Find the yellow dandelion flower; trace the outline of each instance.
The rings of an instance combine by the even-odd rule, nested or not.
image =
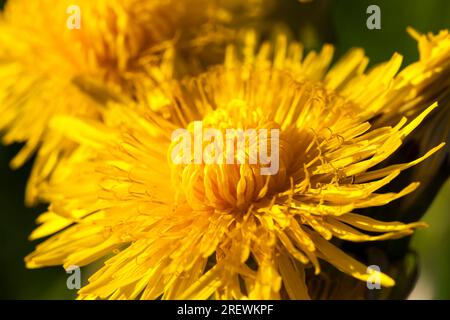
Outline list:
[[[414,116],[421,112],[430,104],[436,101],[448,100],[450,93],[450,34],[448,30],[443,30],[435,35],[431,33],[424,35],[419,33],[411,28],[407,29],[413,38],[417,40],[420,57],[418,61],[408,66],[398,74],[392,84],[393,88],[392,92],[386,97],[386,107],[378,111],[383,115],[376,121],[376,125],[380,126],[399,118],[403,115],[410,116]],[[448,102],[444,108],[448,109]]]
[[[88,118],[101,120],[102,103],[113,92],[120,92],[132,95],[135,83],[147,66],[162,63],[162,53],[173,45],[188,46],[191,40],[196,47],[205,42],[213,26],[213,20],[219,10],[216,2],[204,0],[188,0],[184,1],[166,0],[149,1],[135,0],[101,0],[97,1],[79,0],[40,0],[36,1],[12,0],[7,3],[0,20],[0,130],[4,133],[3,142],[9,144],[18,142],[27,144],[10,164],[15,168],[19,167],[41,146],[31,177],[27,197],[28,204],[34,202],[36,195],[35,185],[47,176],[62,155],[71,151],[75,147],[54,133],[49,133],[48,124],[52,117],[58,114],[76,115]],[[170,76],[171,64],[166,63],[161,71]],[[196,39],[197,35],[202,35],[201,40]]]
[[[363,75],[367,60],[361,50],[353,50],[327,72],[333,49],[327,45],[319,54],[312,52],[304,57],[299,43],[287,44],[285,37],[280,37],[275,49],[266,42],[257,51],[255,37],[250,34],[242,56],[232,47],[228,48],[225,62],[195,77],[172,83],[168,119],[154,113],[147,106],[110,105],[103,124],[71,117],[56,117],[52,124],[82,146],[61,163],[49,184],[44,186],[41,195],[51,201],[50,209],[39,218],[41,225],[30,235],[33,239],[60,232],[42,243],[25,259],[29,268],[53,265],[86,265],[103,258],[107,259],[104,265],[79,292],[80,298],[140,299],[206,299],[212,297],[220,299],[308,299],[309,295],[305,280],[308,274],[321,274],[321,259],[357,279],[365,281],[371,277],[365,266],[341,250],[337,241],[361,242],[394,239],[409,235],[424,223],[383,222],[357,213],[358,209],[383,205],[408,194],[418,187],[418,183],[411,184],[399,192],[383,193],[378,191],[395,179],[401,171],[421,162],[439,149],[439,145],[412,162],[372,169],[387,159],[401,146],[403,141],[437,105],[432,105],[411,121],[404,118],[394,125],[373,129],[367,121],[390,88],[389,84],[398,67],[398,56]],[[195,132],[200,120],[201,130],[214,129],[221,133],[229,129],[279,129],[279,167],[274,175],[263,175],[264,164],[237,161],[240,157],[249,160],[251,156],[233,144],[221,154],[230,157],[232,163],[196,161],[196,154],[183,151],[172,134],[181,127],[194,134],[194,138],[184,140],[188,144],[195,144]],[[275,133],[257,140],[258,148],[269,145],[272,153]],[[379,273],[381,284],[387,287],[394,286],[394,280],[384,273]],[[205,152],[210,144],[200,141]],[[186,157],[189,161],[177,161]]]
[[[450,34],[448,30],[443,30],[436,34],[428,33],[423,35],[409,27],[408,31],[418,44],[419,60],[411,64],[399,72],[392,81],[390,93],[386,97],[372,122],[376,128],[394,123],[404,116],[414,117],[421,113],[432,103],[437,102],[439,106],[439,110],[429,117],[422,127],[409,137],[404,147],[397,155],[402,159],[396,161],[407,161],[430,148],[438,142],[448,140],[450,136],[450,73]],[[409,215],[408,221],[412,221],[425,213],[426,208],[430,205],[434,195],[447,178],[448,167],[446,159],[448,158],[449,150],[448,145],[445,149],[422,166],[414,168],[409,174],[409,179],[421,181],[422,187],[420,191],[398,203],[397,212],[399,216],[410,211],[410,208],[414,208],[414,215]]]

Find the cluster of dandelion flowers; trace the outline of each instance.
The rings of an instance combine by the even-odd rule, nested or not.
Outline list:
[[[361,208],[384,205],[413,191],[419,184],[413,183],[397,193],[377,193],[379,189],[387,185],[403,170],[418,163],[438,150],[441,144],[414,162],[373,169],[397,150],[404,139],[436,106],[431,106],[413,120],[402,119],[394,125],[373,129],[367,121],[369,105],[359,105],[344,95],[353,77],[360,77],[366,61],[358,52],[352,52],[326,74],[326,69],[330,59],[330,47],[325,47],[321,54],[311,53],[303,59],[299,44],[287,45],[284,39],[272,55],[269,43],[256,52],[246,49],[242,59],[231,46],[222,65],[216,66],[196,77],[173,83],[169,119],[164,118],[142,105],[110,104],[103,124],[69,117],[57,117],[52,125],[65,131],[69,138],[81,144],[73,156],[60,163],[50,182],[41,188],[42,196],[52,201],[49,210],[38,219],[42,224],[31,236],[37,238],[61,231],[42,243],[26,258],[27,266],[33,268],[51,265],[83,266],[103,258],[107,259],[103,267],[89,279],[89,284],[79,291],[79,298],[142,299],[243,299],[309,298],[304,271],[310,268],[317,274],[321,272],[320,260],[325,260],[343,272],[364,281],[370,277],[365,266],[338,248],[334,239],[357,242],[395,239],[409,235],[424,223],[381,222],[354,212]],[[228,129],[275,128],[280,129],[279,172],[272,176],[261,175],[261,166],[248,164],[178,164],[172,161],[174,146],[170,135],[178,128],[191,129],[194,121],[202,121],[204,128]],[[388,63],[374,69],[363,77],[379,80],[379,91],[388,90],[379,70],[392,66]],[[394,280],[380,272],[381,285],[394,286]],[[378,103],[377,99],[366,99],[367,103]]]
[[[171,76],[173,58],[169,55],[177,45],[189,46],[199,32],[203,38],[208,37],[214,18],[220,11],[216,1],[196,0],[175,1],[171,0],[101,0],[97,1],[41,0],[32,1],[12,0],[7,2],[0,19],[0,111],[2,115],[0,126],[5,144],[20,143],[26,144],[10,164],[15,168],[21,166],[35,151],[39,150],[27,192],[27,203],[34,203],[37,195],[36,186],[49,175],[60,157],[73,151],[74,146],[49,129],[48,124],[55,115],[74,115],[101,121],[104,101],[116,93],[132,96],[134,88],[150,67],[157,77]]]

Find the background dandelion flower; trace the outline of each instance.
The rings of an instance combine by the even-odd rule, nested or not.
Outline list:
[[[60,158],[73,150],[74,146],[54,132],[50,133],[48,125],[52,117],[59,114],[74,115],[101,121],[103,106],[106,99],[114,99],[116,92],[132,97],[136,83],[149,66],[161,67],[161,72],[171,77],[172,60],[166,51],[178,45],[185,50],[197,47],[214,38],[210,33],[214,31],[214,22],[220,11],[216,1],[194,0],[179,1],[167,0],[148,1],[138,0],[102,0],[96,1],[40,0],[34,1],[12,0],[7,2],[0,21],[0,111],[2,115],[0,123],[4,143],[26,143],[10,164],[14,168],[21,166],[35,151],[39,150],[30,181],[26,199],[29,204],[35,202],[37,184],[46,178]],[[67,27],[71,12],[67,9],[76,5],[80,10],[80,26],[73,29]],[[194,41],[201,33],[203,39],[200,44]]]
[[[424,111],[431,103],[438,102],[439,109],[428,117],[420,128],[407,138],[403,146],[388,163],[394,163],[395,161],[408,162],[425,152],[431,147],[450,138],[450,124],[448,120],[450,115],[450,35],[448,30],[443,30],[436,34],[430,33],[422,34],[409,27],[408,31],[418,43],[419,59],[401,70],[392,80],[390,92],[383,97],[384,101],[378,111],[374,111],[374,117],[370,122],[376,127],[391,125],[400,120],[403,116],[414,117]],[[449,155],[450,151],[448,145],[432,159],[427,160],[426,165],[416,167],[402,177],[399,186],[407,184],[412,181],[421,181],[422,189],[409,197],[403,199],[389,208],[396,212],[396,218],[406,222],[420,219],[433,200],[435,195],[448,178],[450,171]],[[373,210],[369,213],[375,214],[379,217],[384,217],[383,210]]]
[[[395,78],[393,85],[394,89],[387,97],[387,107],[379,111],[382,116],[377,120],[376,125],[383,125],[399,118],[403,115],[408,116],[414,116],[421,112],[430,104],[436,101],[442,101],[444,97],[448,96],[450,91],[450,35],[448,30],[443,30],[435,35],[431,33],[427,34],[421,34],[409,27],[408,32],[417,40],[420,57],[418,61],[413,63],[402,70]],[[442,109],[448,109],[447,105]]]

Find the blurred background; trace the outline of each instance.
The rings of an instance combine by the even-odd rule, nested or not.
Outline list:
[[[411,26],[420,32],[437,31],[450,27],[450,0],[402,0],[392,1],[340,0],[318,1],[278,0],[275,8],[266,18],[269,25],[286,25],[291,31],[293,36],[301,40],[307,49],[317,49],[325,42],[335,44],[338,56],[355,46],[364,48],[372,64],[387,60],[395,51],[404,55],[404,65],[418,59],[416,43],[406,32],[406,27]],[[24,256],[32,251],[35,244],[26,239],[35,226],[35,219],[46,207],[26,208],[23,203],[26,180],[30,171],[30,164],[18,171],[10,171],[9,162],[20,149],[19,145],[0,147],[0,299],[71,299],[75,297],[75,290],[71,291],[66,288],[67,275],[62,267],[33,270],[25,269],[23,260]],[[431,226],[427,229],[417,231],[411,240],[411,248],[417,252],[418,279],[409,299],[450,299],[450,182],[447,178],[448,174],[448,155],[447,153],[445,172],[435,174],[435,187],[419,191],[425,195],[417,206],[423,215],[422,219]],[[366,26],[367,16],[366,12],[367,6],[377,4],[381,10],[381,30],[368,30]],[[0,6],[4,6],[5,0],[0,0]]]

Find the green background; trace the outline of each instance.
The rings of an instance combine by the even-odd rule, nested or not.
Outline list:
[[[375,1],[353,0],[318,1],[308,4],[301,4],[295,0],[282,0],[271,18],[274,23],[282,21],[289,26],[308,48],[317,48],[325,41],[336,45],[338,56],[353,46],[363,47],[373,63],[386,60],[396,51],[405,56],[404,64],[418,59],[416,44],[406,33],[406,27],[411,26],[422,32],[437,31],[444,28],[450,28],[450,0],[397,0]],[[28,241],[27,237],[35,226],[34,220],[46,207],[32,208],[24,208],[23,201],[25,183],[30,170],[30,164],[16,171],[10,171],[8,163],[21,146],[0,147],[0,298],[15,299],[60,299],[73,298],[76,292],[66,289],[67,276],[62,267],[33,270],[24,269],[23,257],[31,251],[35,244]],[[418,231],[412,240],[413,247],[419,252],[421,272],[417,288],[411,297],[419,298],[450,299],[450,228],[449,209],[450,181],[446,182],[423,219],[430,224],[430,228]],[[376,3],[381,9],[381,30],[367,30],[366,25],[366,7]]]

